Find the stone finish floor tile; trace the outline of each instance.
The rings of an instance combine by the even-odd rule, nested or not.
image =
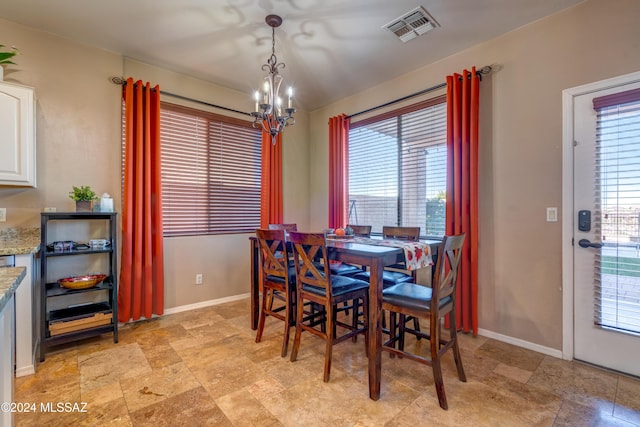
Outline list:
[[[612,415],[617,386],[618,376],[600,369],[577,362],[572,362],[545,356],[543,361],[527,383],[528,385],[550,390],[560,395],[564,398],[598,409],[601,413]]]
[[[115,346],[111,349],[103,350],[90,354],[78,356],[78,362],[80,373],[80,385],[82,390],[86,391],[104,386],[110,383],[137,376],[144,373],[148,373],[152,370],[139,345],[137,343],[121,346]]]
[[[334,346],[330,382],[323,383],[324,340],[303,332],[297,361],[290,362],[294,331],[292,327],[288,355],[280,357],[283,330],[282,322],[268,318],[262,342],[255,344],[255,332],[249,328],[249,300],[245,299],[124,325],[120,330],[118,344],[108,335],[54,348],[38,366],[36,375],[17,378],[15,384],[15,401],[36,403],[87,402],[87,412],[45,412],[15,414],[16,426],[279,426],[323,425],[340,426],[546,426],[640,426],[640,380],[612,373],[579,363],[565,361],[484,337],[459,333],[461,354],[467,382],[460,382],[451,351],[444,356],[442,364],[443,375],[449,410],[439,408],[431,367],[382,353],[381,399],[373,402],[368,395],[367,359],[362,336],[356,342],[346,341]],[[408,336],[406,348],[424,354],[429,342]]]
[[[186,426],[190,427],[207,426],[233,426],[229,420],[202,387],[197,387],[164,400],[135,411],[131,412],[131,418],[133,426],[173,427]]]
[[[143,374],[135,377],[123,379],[120,381],[124,397],[128,408],[132,412],[150,405],[167,399],[171,397],[200,386],[200,384],[188,369],[184,362],[179,363],[154,370],[149,373]]]
[[[618,380],[618,384],[614,409],[614,417],[633,423],[640,425],[640,379],[634,379],[622,376]]]

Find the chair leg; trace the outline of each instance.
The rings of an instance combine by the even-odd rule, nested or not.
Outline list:
[[[381,311],[382,321],[382,328],[383,330],[387,328],[386,321],[385,311],[383,310]]]
[[[334,307],[328,303],[326,310],[328,311],[327,316],[327,322],[329,323],[326,328],[327,332],[325,337],[326,341],[325,357],[324,370],[324,382],[329,382],[332,358],[332,350],[334,342],[335,334],[335,314]]]
[[[352,325],[354,331],[358,328],[359,307],[360,299],[358,298],[354,298],[352,302],[353,310],[352,321]],[[357,334],[352,337],[352,342],[357,342]],[[345,301],[345,305],[347,305],[348,307],[348,305]],[[346,313],[347,313],[348,316],[348,310]]]
[[[439,323],[438,319],[431,318],[430,325],[430,351],[434,382],[440,406],[443,409],[448,409],[442,374],[440,351],[439,353],[440,345]]]
[[[457,328],[455,320],[455,310],[452,310],[450,317],[450,339],[453,340],[453,344],[452,348],[454,359],[456,366],[458,374],[459,380],[463,382],[467,382],[462,362],[461,357],[457,334]]]
[[[399,333],[398,331],[399,337],[399,347],[398,345],[399,350],[404,351],[405,337],[405,332],[406,318],[405,314],[400,313],[402,314],[399,314]]]
[[[446,410],[448,408],[442,375],[440,359],[437,355],[432,361],[432,366],[435,386],[439,402],[441,408]]]
[[[362,309],[363,317],[363,322],[365,341],[365,346],[366,354],[368,358],[370,357],[369,350],[369,326],[368,328],[369,322],[369,300],[368,293],[365,293],[362,299],[363,303],[363,311]]]
[[[264,328],[266,316],[266,308],[269,290],[263,288],[263,292],[262,301],[259,320],[255,341],[258,344],[261,340]]]
[[[297,302],[296,311],[297,313],[296,317],[295,334],[293,346],[291,355],[289,359],[293,362],[296,360],[301,338],[302,329],[302,325],[304,314],[303,300],[298,293],[296,301]]]
[[[420,327],[419,320],[417,317],[413,317],[413,321],[414,329],[415,331],[420,332]],[[417,340],[421,340],[422,337],[418,334],[417,333],[416,338]]]
[[[292,317],[291,308],[291,301],[290,296],[288,296],[286,302],[284,326],[284,332],[282,348],[281,353],[281,357],[285,357],[287,353],[288,349],[289,338],[291,322],[291,315]]]
[[[392,340],[391,344],[393,348],[396,348],[397,334],[397,330],[396,325],[397,327],[396,318],[396,313],[393,311],[389,311],[389,332],[390,340]],[[390,358],[395,358],[395,354],[394,353],[390,353]]]

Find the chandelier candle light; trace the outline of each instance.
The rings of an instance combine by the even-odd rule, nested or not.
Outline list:
[[[295,124],[293,115],[296,111],[292,104],[293,90],[290,86],[287,92],[288,99],[287,104],[287,108],[283,108],[279,92],[283,79],[278,70],[286,68],[284,63],[278,63],[275,53],[275,28],[280,26],[282,22],[282,17],[275,15],[268,15],[265,20],[268,25],[272,28],[272,53],[266,63],[262,65],[262,70],[269,72],[264,78],[265,81],[262,90],[262,95],[259,90],[254,93],[255,107],[255,111],[250,114],[254,117],[253,127],[258,127],[262,126],[263,130],[271,135],[272,140],[272,144],[276,145],[276,136],[287,126]],[[284,115],[281,113],[284,109]]]

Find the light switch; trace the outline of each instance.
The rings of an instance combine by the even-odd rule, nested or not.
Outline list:
[[[557,222],[558,220],[558,211],[557,207],[547,207],[546,210],[546,218],[547,222]]]
[[[0,222],[6,222],[6,208],[0,208]]]

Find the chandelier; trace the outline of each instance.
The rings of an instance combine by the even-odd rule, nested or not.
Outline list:
[[[271,135],[271,142],[275,145],[277,135],[283,131],[284,127],[295,124],[293,114],[297,111],[292,105],[293,90],[290,86],[287,92],[288,99],[286,109],[283,105],[283,101],[279,94],[280,87],[282,83],[283,78],[279,73],[279,69],[284,69],[286,65],[282,62],[278,63],[275,53],[275,28],[280,26],[282,22],[282,17],[275,15],[268,15],[265,20],[268,25],[272,28],[272,53],[265,64],[262,65],[262,70],[269,73],[263,78],[265,80],[261,91],[256,91],[254,95],[255,105],[255,111],[251,113],[253,120],[253,128],[262,127],[263,130]]]

